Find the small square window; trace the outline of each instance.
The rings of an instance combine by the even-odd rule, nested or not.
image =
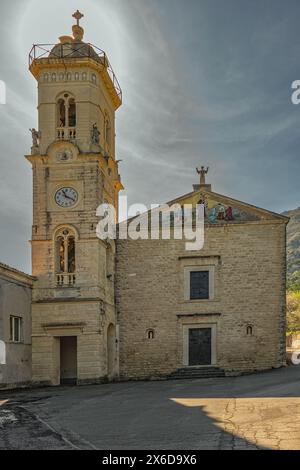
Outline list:
[[[23,320],[21,317],[11,316],[10,317],[10,341],[17,342],[22,342],[23,338]]]
[[[190,274],[190,300],[205,299],[209,299],[209,271],[191,271]]]

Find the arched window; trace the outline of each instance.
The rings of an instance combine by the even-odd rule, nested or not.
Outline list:
[[[71,274],[75,273],[76,266],[75,261],[75,235],[72,229],[66,228],[62,228],[57,234],[55,239],[56,251],[56,273],[67,274]]]
[[[155,331],[153,329],[149,329],[148,331],[147,329],[147,339],[150,340],[154,339],[155,335]]]
[[[76,127],[76,103],[74,97],[70,96],[68,93],[64,93],[57,101],[57,127]]]
[[[247,332],[247,336],[252,336],[253,334],[253,326],[251,325],[247,325],[246,332]]]

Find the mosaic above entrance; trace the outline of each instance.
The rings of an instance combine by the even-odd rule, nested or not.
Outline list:
[[[260,217],[252,212],[244,210],[239,207],[221,202],[215,199],[204,193],[202,194],[198,194],[186,199],[184,202],[180,201],[182,205],[187,204],[192,204],[195,208],[193,212],[196,210],[196,204],[200,205],[204,205],[205,222],[215,224],[230,223],[248,221],[253,221],[260,220]]]

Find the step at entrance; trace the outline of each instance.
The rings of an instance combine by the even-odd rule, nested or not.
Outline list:
[[[215,367],[188,367],[184,368],[181,368],[175,371],[168,376],[169,379],[191,379],[202,378],[221,377],[225,377],[225,373],[222,369]]]

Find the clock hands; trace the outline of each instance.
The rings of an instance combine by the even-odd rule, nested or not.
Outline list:
[[[71,200],[71,201],[75,202],[76,199],[71,198],[73,197],[68,196],[65,190],[62,190],[63,193],[66,198]]]
[[[78,194],[77,194],[76,190],[70,187],[63,187],[65,188],[60,188],[57,192],[55,196],[55,199],[58,205],[62,207],[70,207],[77,203],[78,198]]]

